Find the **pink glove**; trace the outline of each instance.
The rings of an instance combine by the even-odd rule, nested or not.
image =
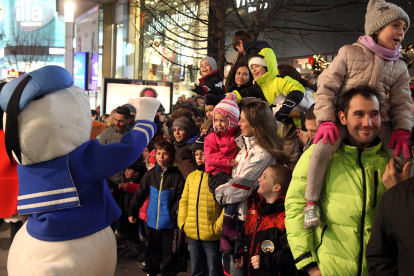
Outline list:
[[[389,146],[390,149],[394,149],[394,145],[395,147],[394,156],[399,157],[401,152],[401,148],[403,148],[403,157],[406,158],[410,158],[410,150],[409,152],[410,144],[410,133],[406,130],[400,129],[396,129],[398,130],[394,130],[392,134],[390,139]]]
[[[323,144],[327,144],[328,143],[328,139],[330,139],[332,145],[336,144],[335,143],[335,140],[339,140],[340,138],[338,129],[335,123],[331,122],[327,121],[329,122],[324,122],[319,125],[317,133],[314,139],[314,145],[315,143],[316,145],[323,136]]]

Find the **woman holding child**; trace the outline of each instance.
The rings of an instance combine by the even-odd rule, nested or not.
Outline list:
[[[258,179],[266,168],[273,164],[286,164],[289,159],[284,152],[283,147],[283,141],[277,133],[277,125],[271,110],[267,103],[263,102],[251,102],[246,105],[240,115],[239,125],[241,130],[242,135],[235,139],[240,150],[235,159],[238,163],[232,169],[232,179],[225,183],[218,186],[215,190],[215,199],[222,205],[239,203],[238,210],[238,225],[244,222],[246,218],[247,207],[248,200],[259,185]]]

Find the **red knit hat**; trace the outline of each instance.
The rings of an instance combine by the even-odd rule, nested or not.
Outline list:
[[[234,93],[228,93],[226,97],[217,104],[212,113],[213,115],[213,121],[215,120],[214,117],[215,114],[218,113],[225,115],[229,120],[229,129],[233,127],[237,127],[239,118],[240,116],[240,110],[236,102],[237,102],[237,95]]]

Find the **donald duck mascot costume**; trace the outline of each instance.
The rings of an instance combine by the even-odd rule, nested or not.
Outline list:
[[[38,70],[25,74],[3,86],[0,92],[0,106],[5,112],[3,120],[4,124],[6,149],[11,162],[15,159],[18,163],[19,190],[18,195],[18,214],[28,214],[28,220],[16,235],[9,252],[8,263],[8,276],[49,275],[114,275],[117,258],[115,235],[109,226],[120,217],[121,213],[108,188],[105,179],[131,165],[141,154],[156,132],[156,126],[153,121],[160,102],[153,98],[140,98],[128,101],[137,109],[135,127],[123,137],[120,143],[102,145],[97,141],[89,140],[92,122],[88,97],[83,89],[75,85],[72,77],[66,69],[56,66],[47,66]]]

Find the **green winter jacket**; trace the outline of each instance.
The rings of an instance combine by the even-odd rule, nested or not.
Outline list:
[[[277,61],[274,52],[271,48],[262,48],[258,53],[248,57],[250,58],[256,56],[263,58],[267,64],[267,72],[255,80],[255,84],[251,87],[243,89],[240,91],[231,91],[236,94],[238,98],[237,102],[239,103],[242,98],[249,97],[256,97],[267,101],[270,105],[274,104],[274,101],[277,96],[282,93],[286,96],[288,96],[290,92],[294,91],[303,93],[298,98],[296,105],[302,100],[305,90],[303,86],[297,81],[288,76],[280,76],[277,67]],[[249,68],[250,72],[252,70]]]
[[[310,264],[316,262],[324,276],[331,275],[369,275],[365,257],[365,250],[371,234],[371,230],[379,202],[386,189],[382,183],[382,176],[390,159],[382,148],[382,142],[377,137],[371,147],[361,150],[343,143],[330,159],[319,202],[321,209],[321,219],[322,225],[313,230],[303,228],[304,215],[302,214],[306,201],[305,196],[308,167],[311,154],[313,150],[313,145],[302,155],[295,168],[285,202],[287,235],[297,268],[301,269]]]

